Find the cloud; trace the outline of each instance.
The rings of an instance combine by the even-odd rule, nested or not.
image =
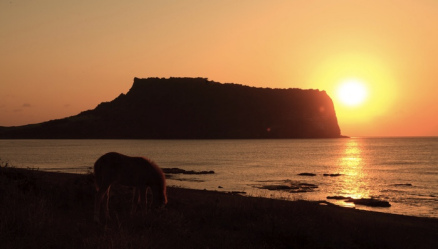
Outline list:
[[[32,108],[33,106],[29,103],[25,103],[23,104],[19,107],[15,109],[11,110],[16,113],[24,111],[24,108]]]

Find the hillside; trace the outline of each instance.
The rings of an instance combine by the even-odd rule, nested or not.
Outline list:
[[[152,78],[143,79],[135,78],[132,86],[128,93],[120,95],[112,101],[99,104],[94,110],[85,111],[75,116],[37,124],[15,127],[0,127],[0,138],[103,138],[156,139],[218,139],[233,138],[237,139],[254,138],[336,138],[341,136],[332,100],[324,91],[315,90],[259,88],[233,84],[224,84],[215,82],[202,78],[172,78],[168,79]]]

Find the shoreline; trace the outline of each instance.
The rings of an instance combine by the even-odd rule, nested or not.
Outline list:
[[[181,188],[195,190],[204,190],[229,194],[238,194],[247,197],[258,197],[278,200],[295,201],[303,200],[313,202],[321,202],[346,208],[362,210],[366,211],[417,217],[432,218],[438,219],[438,216],[434,216],[422,214],[415,215],[410,212],[400,212],[402,204],[409,210],[413,207],[402,203],[397,203],[391,202],[378,198],[354,198],[347,195],[320,195],[320,198],[304,196],[298,197],[283,197],[281,190],[293,190],[295,194],[300,193],[312,194],[313,191],[302,191],[301,185],[311,188],[318,185],[306,183],[308,181],[298,181],[284,180],[285,183],[292,182],[292,186],[280,184],[281,181],[272,181],[273,184],[248,185],[258,190],[270,190],[271,193],[251,193],[251,191],[243,190],[236,188],[223,187],[222,185],[217,185],[217,188],[194,187],[179,183],[184,182],[204,182],[200,179],[179,178],[180,175],[187,176],[212,175],[217,173],[211,170],[207,171],[186,170],[179,168],[161,168],[166,176],[168,187]],[[43,169],[39,168],[26,168],[28,169],[54,173],[67,174],[75,174],[79,175],[90,174],[92,167],[87,167],[87,172],[74,172],[62,171],[58,168]],[[304,172],[297,175],[302,176],[315,176],[315,173],[308,173]],[[343,174],[331,174],[325,173],[324,176],[331,177],[341,176]],[[388,209],[389,207],[394,208],[395,205],[398,209],[396,211]],[[171,180],[174,184],[169,184]],[[410,185],[408,184],[399,184],[402,185]]]
[[[0,244],[5,248],[44,247],[79,248],[222,248],[359,248],[435,248],[438,243],[438,219],[384,213],[347,208],[324,202],[302,201],[289,201],[237,195],[222,192],[168,187],[168,204],[164,210],[153,210],[144,215],[137,214],[129,215],[131,190],[121,187],[114,187],[110,203],[111,220],[106,226],[94,224],[93,217],[94,186],[92,174],[80,174],[49,172],[27,169],[0,167]]]

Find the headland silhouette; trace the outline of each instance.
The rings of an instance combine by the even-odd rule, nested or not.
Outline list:
[[[99,104],[95,109],[82,112],[78,115],[36,124],[14,127],[0,127],[0,138],[75,139],[79,138],[100,139],[212,139],[291,138],[335,138],[342,137],[332,101],[325,91],[315,90],[259,88],[230,83],[224,84],[212,81],[205,78],[150,78],[144,79],[134,78],[134,83],[127,94],[121,94],[112,101]]]

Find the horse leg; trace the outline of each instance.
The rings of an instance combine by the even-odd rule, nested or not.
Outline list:
[[[110,219],[109,210],[109,206],[110,190],[111,186],[112,185],[108,186],[107,190],[104,195],[103,197],[106,196],[106,201],[105,214],[106,220],[109,220]]]
[[[105,188],[100,188],[99,191],[97,191],[95,195],[94,212],[94,221],[98,223],[100,222],[100,214],[101,206],[103,199],[108,192],[110,190]]]
[[[141,211],[143,215],[145,214],[145,210],[147,207],[147,195],[146,197],[147,188],[143,186],[139,187],[138,188],[138,194],[137,205],[140,206]],[[145,206],[143,206],[143,201],[145,204]],[[144,201],[143,199],[144,197]]]
[[[142,187],[138,187],[137,198],[137,206],[141,209],[143,209],[142,204],[142,198],[144,190]]]
[[[139,191],[137,187],[134,187],[133,190],[132,204],[131,211],[131,215],[132,215],[136,212],[138,203],[139,202],[138,199],[140,195]]]
[[[153,194],[154,196],[152,188],[148,186],[147,188],[146,186],[145,195],[146,203],[145,201],[146,209],[150,209],[152,208],[153,198]],[[149,198],[149,202],[148,200]]]
[[[94,221],[97,223],[101,222],[100,221],[100,209],[101,197],[99,196],[99,192],[96,192],[95,196],[94,211]]]
[[[144,198],[144,211],[145,209],[147,214],[148,209],[148,187],[146,187],[145,186],[144,191],[142,194]]]

